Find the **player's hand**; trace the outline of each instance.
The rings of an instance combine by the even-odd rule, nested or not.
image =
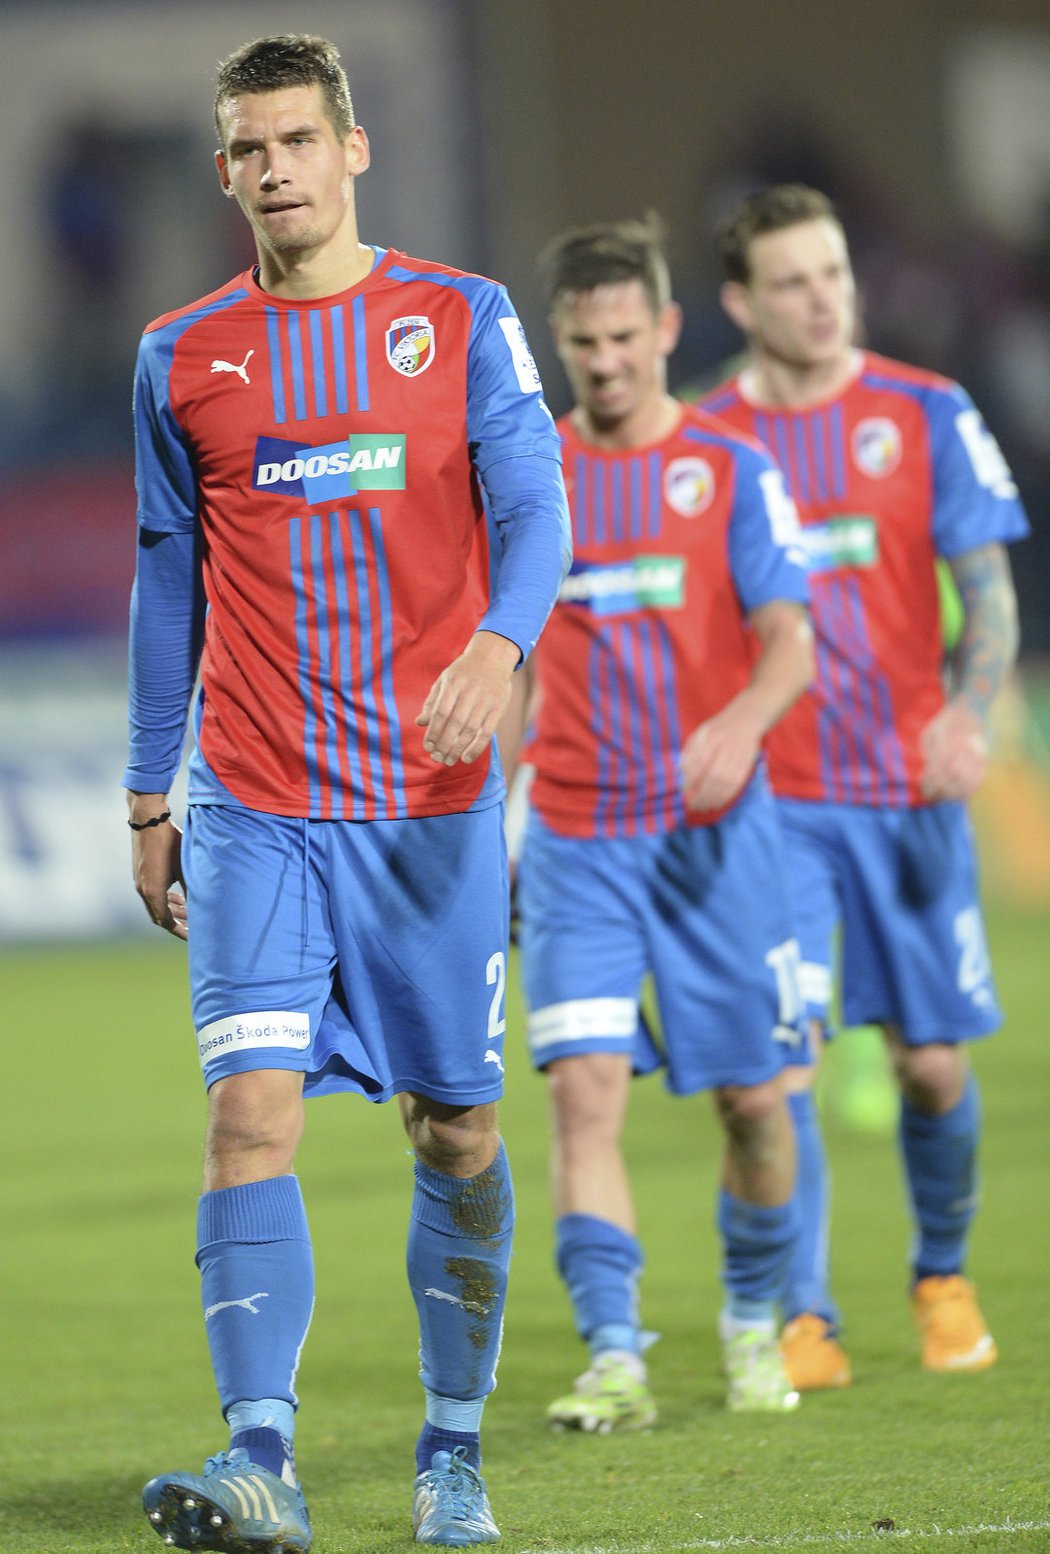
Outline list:
[[[988,761],[988,743],[982,721],[965,702],[957,700],[947,704],[926,726],[920,740],[924,761],[920,784],[924,797],[933,802],[952,800],[964,801],[970,798],[984,779]]]
[[[181,829],[169,820],[161,825],[139,832],[132,832],[132,864],[135,887],[154,923],[184,941],[188,936],[185,888],[181,866]],[[181,890],[171,888],[177,883]]]
[[[747,781],[758,758],[761,734],[758,722],[741,706],[732,703],[701,725],[688,737],[682,753],[680,765],[683,791],[687,806],[693,811],[709,811],[723,808],[737,796]]]
[[[461,761],[468,765],[486,750],[508,704],[513,673],[521,655],[517,644],[493,632],[478,631],[465,649],[435,680],[415,721],[417,725],[426,729],[424,748],[436,762],[449,766]]]

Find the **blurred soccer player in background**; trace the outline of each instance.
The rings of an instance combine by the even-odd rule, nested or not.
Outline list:
[[[646,1426],[655,1419],[636,1298],[643,1257],[621,1142],[631,1075],[665,1063],[674,1094],[712,1090],[724,1130],[724,1161],[717,1217],[724,1248],[725,1302],[720,1321],[730,1409],[780,1411],[798,1404],[784,1376],[776,1336],[776,1302],[793,1236],[794,1145],[780,1074],[786,1047],[799,1037],[796,957],[774,811],[759,753],[761,738],[810,679],[813,657],[795,515],[781,476],[762,449],[667,394],[666,367],[681,326],[656,223],[627,222],[566,233],[547,248],[543,262],[556,346],[577,403],[560,424],[576,558],[535,658],[535,720],[523,754],[535,768],[518,876],[523,977],[532,1061],[548,1074],[552,1111],[557,1258],[592,1365],[547,1412],[552,1424],[592,1431]],[[666,1051],[658,1055],[640,1023],[640,993],[647,973],[654,977]],[[522,675],[501,735],[513,755],[527,715]]]
[[[193,1011],[208,1101],[205,1178],[197,1225],[206,1336],[231,1442],[201,1472],[160,1475],[145,1487],[145,1510],[164,1541],[182,1549],[307,1550],[312,1535],[292,1456],[296,1373],[315,1291],[309,1233],[293,1162],[303,1126],[303,1095],[347,1089],[381,1102],[396,1094],[416,1159],[407,1266],[420,1323],[425,1420],[417,1448],[413,1519],[418,1543],[459,1546],[498,1539],[479,1471],[481,1408],[495,1382],[512,1230],[512,1188],[498,1129],[507,913],[501,770],[489,747],[516,669],[533,647],[568,563],[569,533],[558,441],[519,321],[500,285],[358,241],[353,185],[370,160],[335,47],[310,36],[274,36],[243,46],[221,66],[216,97],[219,181],[253,227],[259,264],[209,296],[150,324],[141,343],[135,390],[140,534],[131,634],[131,760],[126,774],[136,885],[157,925],[188,940]],[[200,668],[184,847],[166,796],[177,769],[197,664]],[[482,489],[501,540],[492,590]]]
[[[817,680],[768,737],[770,771],[785,831],[802,961],[802,986],[813,1037],[813,1065],[788,1075],[799,1146],[799,1200],[803,1224],[787,1288],[783,1350],[791,1379],[799,1389],[844,1386],[852,1379],[827,1281],[827,1176],[811,1087],[832,992],[832,934],[841,925],[841,996],[844,1024],[882,1026],[901,1091],[899,1139],[916,1231],[911,1257],[912,1299],[927,1369],[973,1371],[994,1364],[997,1350],[963,1272],[968,1231],[977,1201],[978,1090],[962,1043],[994,1031],[1002,1021],[985,942],[973,845],[965,804],[986,771],[988,710],[1017,655],[1017,609],[1004,545],[1028,533],[1014,483],[997,445],[964,390],[943,377],[854,349],[855,291],[845,235],[826,196],[804,186],[784,185],[755,194],[726,215],[718,231],[725,309],[747,337],[751,361],[731,384],[706,396],[705,408],[762,440],[778,460],[799,508],[809,562],[817,656]],[[935,562],[940,555],[950,566],[965,612],[946,697]]]

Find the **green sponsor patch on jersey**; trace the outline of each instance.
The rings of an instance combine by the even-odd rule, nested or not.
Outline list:
[[[842,567],[865,568],[876,565],[879,557],[878,534],[875,518],[867,515],[837,515],[823,523],[804,527],[802,533],[810,570],[816,572],[828,571]]]
[[[349,463],[348,473],[352,485],[361,490],[404,490],[406,485],[406,434],[381,434],[352,434],[348,437]]]
[[[672,608],[682,607],[684,598],[685,558],[680,556],[657,556],[636,556],[634,571],[635,590],[640,604],[657,607]]]

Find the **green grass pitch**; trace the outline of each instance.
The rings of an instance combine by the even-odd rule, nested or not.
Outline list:
[[[999,1367],[975,1377],[932,1377],[921,1372],[906,1297],[907,1225],[892,1138],[830,1129],[835,1205],[833,1267],[857,1381],[849,1391],[808,1397],[792,1418],[731,1417],[723,1411],[713,1326],[719,1299],[713,1213],[718,1139],[708,1099],[672,1101],[653,1078],[636,1086],[628,1139],[649,1266],[642,1286],[645,1321],[664,1336],[650,1355],[661,1424],[645,1436],[553,1437],[542,1424],[544,1407],[585,1365],[552,1264],[546,1176],[546,1096],[523,1057],[520,1004],[512,976],[504,1128],[514,1165],[519,1223],[500,1383],[485,1416],[486,1475],[508,1554],[639,1554],[716,1549],[824,1550],[856,1547],[1019,1554],[1050,1549],[1047,1465],[1050,1323],[1048,1298],[1047,917],[995,911],[990,926],[1008,1028],[973,1054],[985,1100],[984,1202],[969,1266],[1002,1351]],[[0,1432],[0,1550],[5,1554],[150,1554],[161,1547],[138,1508],[142,1481],[163,1468],[194,1467],[224,1441],[200,1321],[193,1243],[203,1112],[180,946],[159,936],[153,944],[8,953],[0,959],[5,1035],[2,1201],[2,1428]],[[344,1097],[311,1102],[300,1166],[315,1238],[319,1304],[301,1369],[298,1456],[316,1526],[316,1554],[389,1554],[410,1549],[411,1452],[421,1416],[414,1315],[402,1267],[412,1169],[395,1111]]]

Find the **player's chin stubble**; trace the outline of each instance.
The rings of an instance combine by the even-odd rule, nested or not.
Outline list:
[[[271,225],[263,219],[256,219],[252,224],[265,247],[275,253],[292,253],[309,249],[317,246],[323,241],[323,234],[316,228],[308,224],[301,226],[289,226]]]

